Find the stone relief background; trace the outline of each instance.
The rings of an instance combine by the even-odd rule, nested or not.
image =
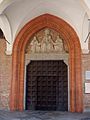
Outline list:
[[[59,33],[51,29],[47,28],[44,29],[38,32],[31,38],[29,43],[28,44],[26,48],[26,51],[24,52],[29,53],[54,53],[52,52],[58,53],[67,52],[68,54],[68,48],[64,40],[60,37]]]

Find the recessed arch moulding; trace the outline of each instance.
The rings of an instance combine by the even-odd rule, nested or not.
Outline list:
[[[25,71],[24,64],[25,58],[24,56],[25,52],[25,48],[27,44],[30,39],[30,37],[40,30],[47,27],[54,30],[58,32],[65,41],[67,43],[69,50],[69,63],[70,69],[69,73],[70,79],[70,111],[73,112],[82,112],[83,110],[83,103],[82,88],[81,65],[81,49],[78,36],[77,35],[73,28],[67,23],[61,19],[55,16],[48,14],[44,14],[34,19],[25,25],[21,30],[17,36],[15,40],[13,48],[12,61],[12,76],[11,85],[10,102],[10,109],[13,110],[24,110],[24,69]]]
[[[0,27],[1,28],[4,34],[5,38],[8,41],[7,44],[6,43],[7,47],[6,47],[6,51],[5,51],[7,55],[9,55],[12,54],[12,46],[13,46],[13,43],[12,43],[12,31],[11,30],[10,24],[6,16],[4,14],[3,15],[2,14],[0,15]],[[8,43],[8,42],[10,42]],[[10,43],[10,44],[9,44]]]

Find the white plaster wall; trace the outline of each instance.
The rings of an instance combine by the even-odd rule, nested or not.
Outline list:
[[[84,0],[88,7],[90,10],[90,0]]]
[[[88,41],[89,39],[87,37],[90,30],[89,27],[88,15],[86,13],[83,20],[82,29],[82,48],[84,53],[85,53],[89,52],[88,47]],[[86,48],[87,48],[87,49],[86,50]]]
[[[90,17],[90,10],[85,0],[80,0],[82,6],[88,15],[89,19]],[[88,2],[88,4],[89,4],[89,3]]]
[[[13,3],[19,0],[0,0],[0,14],[2,14],[4,10],[8,7]]]
[[[45,1],[41,0],[37,1],[38,0],[19,0],[13,4],[6,9],[4,13],[7,15],[9,20],[10,20],[13,32],[13,40],[15,37],[17,29],[20,29],[22,27],[22,22],[24,26],[24,24],[28,23],[26,22],[28,21],[39,15],[46,13],[50,13],[62,18],[70,24],[75,28],[77,33],[78,33],[80,38],[81,38],[81,30],[82,20],[85,13],[85,12],[79,2],[79,0],[54,0],[50,1],[46,0]],[[78,23],[77,21],[78,19]],[[19,27],[20,24],[20,28]]]
[[[40,0],[16,0],[6,8],[3,13],[4,14],[6,15],[9,21],[11,27],[13,39],[12,37],[12,44],[14,41],[16,36],[20,30],[27,22],[36,17],[42,14],[48,13],[59,17],[63,19],[71,25],[74,29],[79,37],[82,49],[82,50],[87,51],[88,51],[88,42],[84,43],[84,40],[88,33],[88,20],[87,22],[88,17],[84,15],[86,14],[86,12],[84,8],[82,7],[81,0],[49,0],[44,0],[46,1]]]

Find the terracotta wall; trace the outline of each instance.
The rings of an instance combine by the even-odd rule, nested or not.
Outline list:
[[[90,110],[90,94],[88,93],[89,94],[85,93],[85,83],[90,83],[90,80],[87,80],[85,75],[86,71],[90,71],[90,53],[88,54],[83,54],[82,57],[82,67],[83,73],[82,71],[83,84],[83,88],[84,102],[84,110],[89,108]]]
[[[11,68],[12,70],[12,56],[7,56],[5,53],[6,43],[4,39],[0,39],[0,109],[9,109],[9,98],[10,88],[10,84],[12,72]]]

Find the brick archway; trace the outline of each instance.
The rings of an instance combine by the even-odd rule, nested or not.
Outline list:
[[[46,27],[53,29],[60,33],[60,34],[62,37],[66,42],[68,46],[69,50],[69,62],[70,70],[69,74],[70,78],[70,111],[73,112],[82,112],[83,110],[82,85],[81,68],[81,49],[78,36],[77,35],[72,27],[67,23],[63,20],[55,16],[47,14],[44,14],[34,19],[25,25],[21,30],[17,36],[13,47],[13,55],[12,53],[13,60],[12,69],[13,67],[12,76],[11,86],[10,101],[10,109],[13,110],[23,110],[24,108],[24,103],[23,105],[24,97],[24,60],[25,60],[24,56],[25,52],[25,48],[28,42],[30,37],[37,32],[42,29]]]

